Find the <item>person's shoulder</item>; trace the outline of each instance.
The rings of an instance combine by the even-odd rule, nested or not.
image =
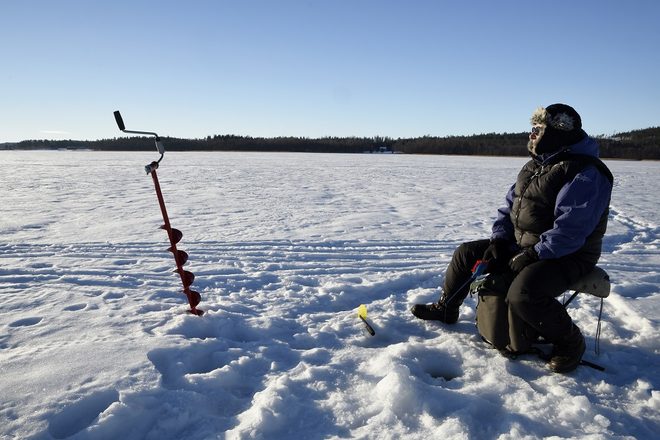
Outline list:
[[[569,147],[570,153],[574,154],[592,156],[598,158],[600,153],[600,146],[596,139],[595,139],[585,134],[585,136],[580,141],[573,145]]]
[[[564,160],[575,163],[580,170],[579,173],[584,174],[590,174],[593,176],[600,174],[609,181],[610,185],[613,185],[614,178],[611,172],[605,163],[597,156],[586,154],[579,154],[571,153],[573,154],[568,154]]]

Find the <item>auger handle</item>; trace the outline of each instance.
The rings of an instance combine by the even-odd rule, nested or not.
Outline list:
[[[158,152],[161,156],[158,162],[161,161],[165,152],[165,149],[158,134],[154,132],[128,130],[126,130],[124,122],[122,116],[118,110],[114,112],[115,120],[120,130],[125,133],[138,134],[146,135],[150,135],[155,137],[155,142],[156,148]],[[148,165],[145,169],[149,167]],[[149,170],[146,171],[149,173]]]
[[[122,131],[126,130],[125,129],[125,127],[120,111],[114,111],[114,116],[119,129]]]

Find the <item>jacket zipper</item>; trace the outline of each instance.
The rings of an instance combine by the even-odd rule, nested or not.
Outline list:
[[[517,228],[519,231],[519,218],[522,204],[523,196],[535,178],[539,177],[544,171],[545,165],[542,165],[541,168],[537,169],[533,175],[528,179],[521,192],[517,199],[518,207],[518,211],[517,209],[516,216],[514,226],[514,232]],[[521,238],[522,240],[522,235]]]

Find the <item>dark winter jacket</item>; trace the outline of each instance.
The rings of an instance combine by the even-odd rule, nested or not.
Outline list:
[[[598,157],[599,145],[589,136],[579,142],[559,152],[535,157],[524,165],[518,176],[517,182],[510,189],[506,197],[506,205],[498,210],[498,216],[493,226],[493,238],[499,238],[514,242],[521,248],[533,247],[540,259],[558,258],[575,253],[586,260],[595,264],[600,256],[603,238],[606,228],[612,185],[607,175],[609,171],[601,169],[594,164],[571,154]]]

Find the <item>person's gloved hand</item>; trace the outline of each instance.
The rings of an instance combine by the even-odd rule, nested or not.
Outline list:
[[[510,242],[503,239],[493,239],[483,255],[482,260],[488,262],[488,272],[499,271],[507,266],[506,265],[511,255]]]
[[[510,252],[508,250],[509,246],[509,242],[503,239],[493,239],[488,247],[485,251],[482,259],[485,261],[497,260],[501,258],[506,258]]]
[[[539,260],[537,252],[532,248],[525,248],[520,252],[510,259],[509,266],[511,270],[515,273],[519,273],[521,271],[527,266]]]

